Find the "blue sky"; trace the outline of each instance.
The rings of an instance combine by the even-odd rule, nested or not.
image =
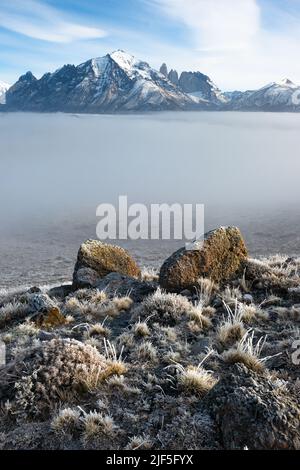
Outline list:
[[[300,40],[300,0],[0,0],[0,80],[13,84],[21,74],[30,69],[37,77],[48,71],[52,71],[66,63],[78,64],[92,57],[101,56],[116,49],[121,48],[147,61],[157,69],[164,60],[171,69],[184,70],[199,70],[207,74],[224,90],[257,88],[271,81],[277,81],[285,77],[300,83],[300,65],[298,47]]]

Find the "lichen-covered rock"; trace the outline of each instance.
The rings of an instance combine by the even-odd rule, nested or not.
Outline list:
[[[40,312],[46,313],[50,311],[52,309],[57,307],[56,303],[46,294],[38,293],[28,293],[27,296],[28,308],[31,314],[32,313],[42,313]]]
[[[197,282],[200,277],[207,277],[217,282],[222,282],[231,278],[240,268],[242,261],[246,259],[247,255],[247,250],[241,234],[238,228],[234,227],[221,227],[204,235],[204,240],[194,242],[192,246],[188,249],[184,247],[180,249],[169,257],[162,266],[160,272],[160,285],[167,290],[178,291],[185,289],[192,289],[197,286]]]
[[[280,383],[272,380],[266,375],[259,375],[242,365],[234,365],[228,374],[224,376],[214,388],[210,391],[205,400],[220,429],[224,447],[228,449],[242,449],[246,447],[250,450],[300,450],[300,407],[299,400]]]
[[[65,318],[62,314],[58,306],[53,299],[50,298],[47,294],[37,293],[27,293],[28,311],[29,309],[30,317],[31,321],[34,321],[38,326],[48,328],[65,324]]]
[[[81,245],[78,254],[73,276],[73,282],[75,289],[81,281],[94,284],[97,273],[98,278],[102,278],[110,273],[115,272],[136,278],[140,276],[140,270],[136,263],[126,250],[118,246],[107,244],[97,240],[88,240]],[[83,268],[88,268],[90,271],[82,271]]]

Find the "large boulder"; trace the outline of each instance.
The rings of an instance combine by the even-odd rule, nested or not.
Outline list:
[[[240,268],[242,262],[247,258],[247,250],[243,239],[239,229],[235,227],[221,227],[205,234],[203,240],[196,240],[189,248],[183,247],[169,257],[161,267],[159,280],[162,287],[168,290],[175,291],[181,291],[184,289],[191,289],[196,286],[199,278],[203,277],[207,277],[216,282],[222,282],[231,278]]]
[[[300,406],[298,398],[286,389],[283,382],[273,380],[265,374],[259,375],[243,366],[235,364],[205,398],[205,404],[215,419],[219,427],[224,447],[228,449],[242,449],[246,447],[250,450],[300,450]]]
[[[107,244],[97,240],[88,240],[81,245],[78,254],[73,276],[73,284],[74,288],[93,287],[99,279],[105,277],[108,273],[117,272],[124,275],[136,278],[140,276],[140,270],[136,263],[126,250],[118,246]]]

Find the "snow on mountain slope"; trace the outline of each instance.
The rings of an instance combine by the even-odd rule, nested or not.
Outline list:
[[[5,104],[6,100],[6,93],[7,91],[10,87],[10,85],[4,82],[0,81],[0,104]]]
[[[102,57],[92,59],[78,66],[66,65],[53,73],[47,73],[39,81],[30,73],[20,77],[19,81],[10,89],[7,95],[7,104],[8,108],[23,110],[52,111],[82,112],[131,111],[183,109],[195,106],[195,101],[168,80],[164,75],[150,67],[147,63],[139,60],[124,51],[119,50]]]
[[[300,87],[295,84],[289,79],[284,79],[279,82],[273,82],[257,90],[251,90],[244,92],[235,92],[226,94],[229,100],[228,104],[231,109],[238,110],[251,110],[274,111],[296,111],[300,109],[298,102],[300,97]]]

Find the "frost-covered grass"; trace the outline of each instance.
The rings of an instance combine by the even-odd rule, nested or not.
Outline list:
[[[284,384],[289,393],[297,388],[298,369],[291,363],[290,355],[293,342],[298,339],[300,324],[300,301],[294,300],[300,291],[296,269],[286,266],[286,259],[277,257],[270,260],[254,261],[255,267],[263,266],[264,270],[256,281],[238,278],[218,286],[206,279],[199,279],[194,293],[174,294],[159,289],[135,303],[128,297],[117,297],[96,289],[81,289],[52,300],[62,313],[65,323],[44,328],[27,311],[26,292],[2,293],[0,312],[6,320],[0,330],[0,340],[5,341],[9,367],[0,370],[0,385],[3,398],[0,408],[0,424],[4,432],[14,433],[22,426],[44,426],[40,447],[94,449],[158,449],[223,448],[215,427],[214,417],[202,410],[218,382],[233,370],[239,370],[234,364],[242,364],[252,371]],[[1,438],[9,445],[17,439],[15,435],[5,435]],[[296,282],[292,291],[286,280]],[[145,279],[158,282],[148,274]],[[26,432],[22,436],[23,448]]]

